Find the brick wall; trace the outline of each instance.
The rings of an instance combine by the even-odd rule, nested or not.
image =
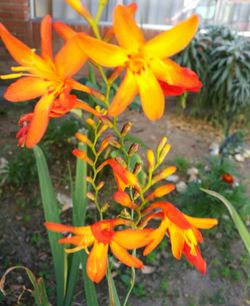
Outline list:
[[[31,33],[30,10],[30,0],[0,0],[0,21],[9,29],[11,33],[19,38],[26,43],[30,45]],[[0,41],[0,73],[6,73],[9,69],[8,67],[13,64],[13,62],[7,51]]]

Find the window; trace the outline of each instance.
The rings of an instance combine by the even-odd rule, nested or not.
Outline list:
[[[202,23],[219,24],[226,24],[237,30],[244,31],[250,30],[250,4],[248,0],[135,0],[139,8],[136,17],[138,23],[150,28],[161,28],[175,23],[186,18],[196,12],[201,18]],[[33,9],[33,17],[41,17],[48,13],[57,19],[62,19],[67,22],[74,23],[80,23],[85,21],[70,7],[66,4],[64,0],[31,0]],[[109,0],[107,6],[102,15],[101,21],[105,23],[112,21],[112,9],[114,5],[119,3],[128,4],[133,0]],[[96,13],[99,0],[81,0],[88,8],[93,15]]]

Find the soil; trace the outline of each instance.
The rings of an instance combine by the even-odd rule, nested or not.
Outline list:
[[[137,275],[137,285],[127,305],[136,306],[209,306],[214,305],[237,306],[245,306],[250,305],[250,260],[237,233],[229,235],[223,232],[218,232],[212,235],[205,235],[205,242],[201,249],[208,264],[208,271],[206,276],[202,276],[192,267],[186,264],[184,259],[178,262],[173,259],[168,245],[156,254],[156,258],[146,259],[146,264],[151,272],[147,275],[139,271]],[[23,265],[28,267],[38,276],[44,276],[50,297],[54,295],[53,273],[46,233],[43,226],[43,218],[38,185],[35,181],[32,186],[12,187],[14,186],[1,186],[0,243],[0,276],[8,268],[14,265]],[[169,157],[170,161],[176,156],[182,156],[191,161],[202,160],[208,153],[208,149],[211,143],[222,138],[221,132],[205,122],[169,112],[159,121],[151,123],[146,119],[144,115],[135,111],[127,111],[121,118],[121,125],[130,119],[134,124],[133,133],[142,139],[149,146],[155,148],[162,136],[167,136],[172,147]],[[0,135],[1,156],[9,159],[16,150],[16,143],[15,134],[17,130],[16,123],[21,111],[18,106],[14,111],[7,106],[7,111],[0,114]],[[25,287],[31,287],[24,273],[18,271],[11,274],[8,279],[7,286],[7,297],[0,300],[0,305],[16,305],[16,299]],[[250,160],[237,164],[241,175],[245,182],[250,183]],[[114,278],[118,281],[118,286],[124,296],[126,285],[121,275],[129,275],[129,269],[122,268],[120,273]],[[106,297],[105,285],[99,285],[98,289],[101,305],[108,305]],[[30,306],[35,305],[29,293],[25,291],[21,305]],[[54,179],[61,182],[58,187],[68,193],[67,183],[55,177],[61,173],[55,170]],[[76,301],[73,305],[85,306],[76,292]],[[63,216],[64,220],[69,218],[70,211],[66,211]],[[249,147],[250,143],[249,138],[245,145]],[[250,196],[250,189],[247,190]]]

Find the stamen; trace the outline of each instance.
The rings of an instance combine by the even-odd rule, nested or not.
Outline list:
[[[24,73],[12,73],[14,74],[0,75],[0,79],[7,80],[7,79],[18,78],[24,75],[22,74]]]
[[[19,66],[18,66],[11,67],[11,70],[14,71],[28,71],[32,68],[31,67]]]

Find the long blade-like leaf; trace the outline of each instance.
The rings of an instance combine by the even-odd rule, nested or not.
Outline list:
[[[36,145],[33,150],[35,155],[38,172],[40,187],[41,194],[45,220],[48,221],[60,223],[60,219],[58,206],[51,180],[46,160],[44,155],[41,149]],[[63,305],[65,290],[65,285],[66,277],[64,269],[65,267],[65,261],[64,250],[62,246],[57,242],[62,236],[58,233],[48,231],[48,236],[52,254],[55,271],[56,279],[57,303],[58,306]]]
[[[114,281],[111,273],[110,266],[108,266],[107,272],[107,276],[109,291],[109,296],[110,306],[121,306],[121,304],[119,298]]]
[[[250,234],[247,228],[240,217],[235,209],[231,203],[224,197],[218,193],[214,191],[209,190],[202,188],[201,189],[201,190],[214,197],[218,199],[223,202],[223,203],[226,207],[228,210],[237,229],[241,237],[241,238],[245,245],[250,255]]]
[[[67,291],[65,301],[65,306],[70,306],[72,303],[73,296],[76,284],[78,279],[80,262],[82,263],[85,294],[88,306],[98,306],[95,288],[93,283],[89,279],[86,274],[85,269],[86,265],[85,254],[76,253],[71,255],[70,256],[70,268],[69,275],[67,283]],[[73,194],[73,226],[80,226],[84,225],[86,212],[87,203],[87,199],[86,195],[87,191],[87,184],[85,178],[87,174],[87,165],[85,162],[78,158],[76,168],[76,176]],[[82,144],[79,144],[79,149],[83,150],[87,150],[86,145]],[[70,183],[73,185],[73,182]]]

